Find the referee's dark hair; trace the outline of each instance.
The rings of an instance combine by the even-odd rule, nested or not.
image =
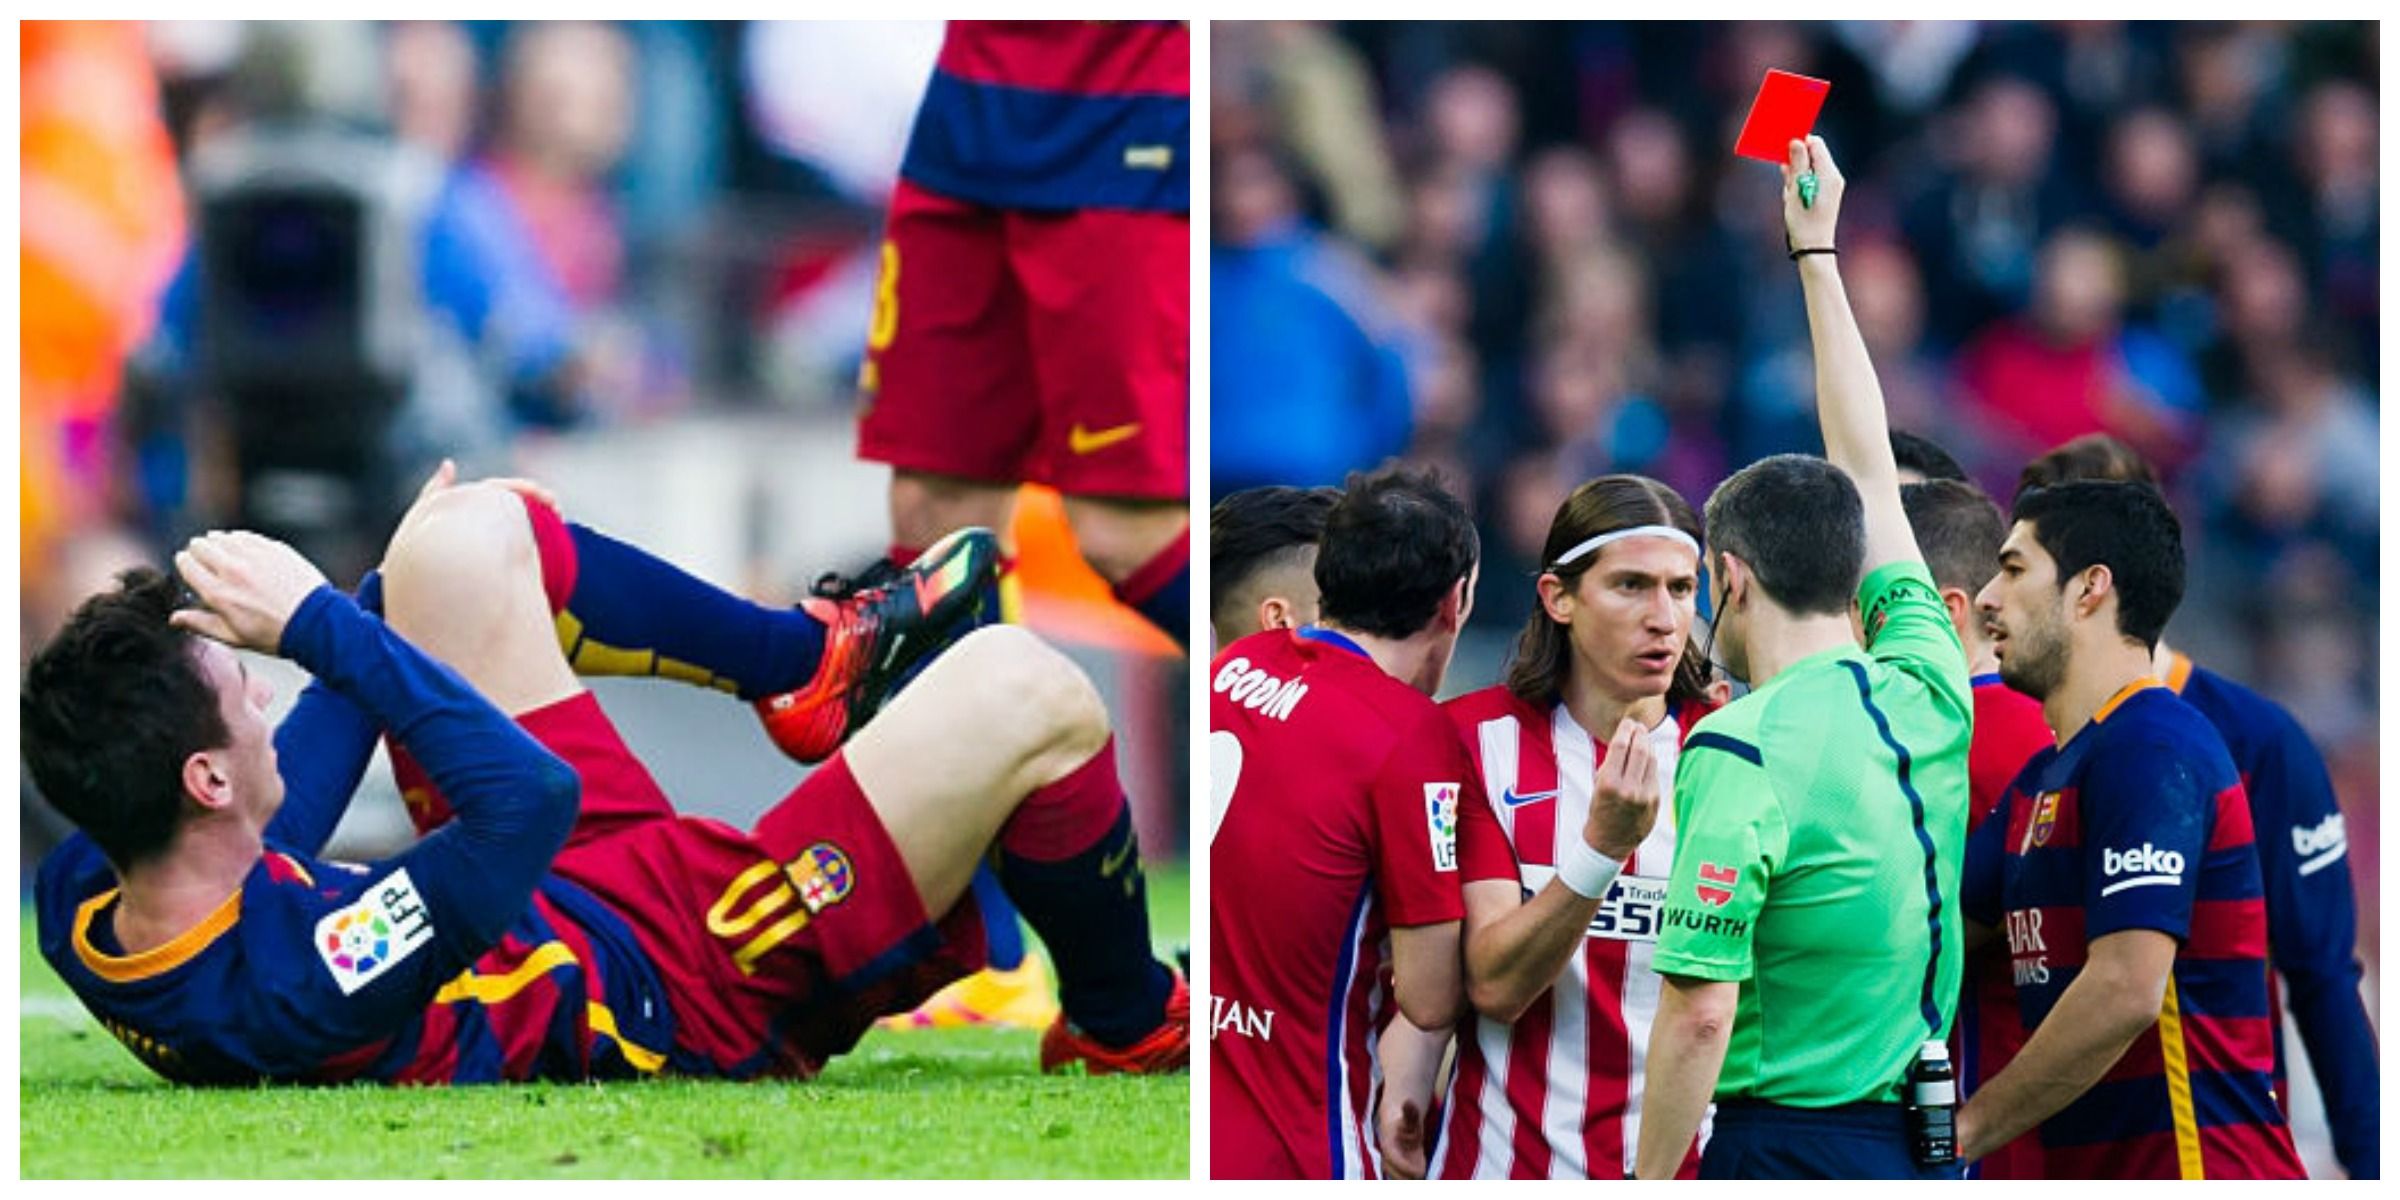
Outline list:
[[[1303,488],[1277,485],[1251,488],[1227,494],[1210,509],[1211,623],[1228,627],[1239,623],[1246,614],[1229,610],[1242,607],[1245,590],[1257,576],[1276,567],[1295,566],[1314,553],[1329,514],[1343,492],[1333,487]]]
[[[1729,554],[1747,563],[1767,597],[1794,615],[1835,615],[1847,613],[1860,582],[1865,552],[1863,504],[1850,477],[1825,459],[1785,453],[1763,459],[1742,469],[1719,485],[1705,506],[1706,543],[1712,554]]]
[[[2017,490],[2019,496],[2032,489],[2073,481],[2111,481],[2141,483],[2156,487],[2157,479],[2149,464],[2131,447],[2108,434],[2094,433],[2081,436],[2064,443],[2029,462],[2020,474]]]
[[[2021,493],[2014,504],[2014,519],[2031,525],[2033,538],[2055,561],[2061,591],[2069,580],[2096,563],[2108,567],[2118,599],[2118,630],[2125,637],[2153,650],[2182,597],[2185,581],[2185,561],[2179,521],[2157,488],[2145,483],[2109,481],[2070,481]]]
[[[1314,570],[1323,620],[1351,630],[1394,639],[1411,637],[1432,623],[1445,596],[1472,573],[1479,556],[1479,537],[1463,502],[1443,486],[1437,471],[1394,464],[1369,472],[1353,472],[1327,518]]]
[[[171,845],[185,810],[183,766],[193,753],[229,746],[232,738],[217,696],[194,652],[195,636],[169,623],[184,593],[179,581],[152,568],[136,568],[121,575],[118,589],[86,599],[55,638],[27,664],[19,701],[24,765],[43,798],[84,832],[120,871],[157,856]]]
[[[1973,484],[1951,479],[1936,479],[1901,487],[1903,507],[1917,543],[1938,588],[1958,588],[1972,597],[1998,572],[1998,553],[2006,538],[2007,523],[1993,501]]]
[[[1893,428],[1888,435],[1896,466],[1903,471],[1912,471],[1927,481],[1938,480],[1968,481],[1969,476],[1956,458],[1931,439]]]

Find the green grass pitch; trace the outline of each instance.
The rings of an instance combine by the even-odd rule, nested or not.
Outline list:
[[[1050,1078],[1035,1070],[1036,1033],[992,1030],[875,1032],[813,1082],[802,1084],[677,1080],[605,1085],[504,1085],[447,1089],[358,1087],[205,1090],[171,1087],[149,1073],[86,1015],[40,957],[29,906],[21,915],[20,1170],[25,1178],[136,1177],[1188,1177],[1189,1078]],[[1184,941],[1190,928],[1188,878],[1181,869],[1153,868],[1148,877],[1161,950]]]

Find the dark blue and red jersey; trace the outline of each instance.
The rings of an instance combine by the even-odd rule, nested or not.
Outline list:
[[[2273,1042],[2267,997],[2265,900],[2246,797],[2223,743],[2202,717],[2155,680],[2143,679],[2116,694],[2068,744],[2039,752],[2011,786],[1999,809],[1970,835],[1961,901],[1968,917],[2006,930],[2022,1027],[2029,1038],[2079,974],[2092,940],[2137,928],[2167,933],[2179,943],[2159,1016],[2093,1086],[2039,1126],[2044,1176],[2055,1178],[2304,1178],[2273,1084]]]
[[[659,1069],[674,1026],[658,978],[623,921],[582,889],[546,874],[577,815],[577,774],[450,672],[330,588],[319,588],[292,617],[281,651],[317,676],[275,735],[286,799],[264,834],[265,853],[212,915],[167,944],[127,955],[112,933],[118,878],[94,843],[77,834],[43,861],[35,898],[42,953],[88,1009],[151,1069],[181,1083],[240,1084],[263,1080],[448,1082],[621,1076]],[[357,865],[318,858],[384,729],[424,765],[453,804],[457,819],[393,858]]]
[[[2039,702],[2005,685],[1995,672],[1972,678],[1974,713],[1969,758],[1970,803],[1969,830],[1977,829],[1999,806],[2011,784],[2033,756],[2055,744]],[[2018,1015],[2009,954],[2004,944],[1996,942],[1966,954],[1960,1003],[1954,1029],[1960,1081],[1968,1095],[2000,1072],[2021,1048],[2025,1037]],[[2030,1132],[1969,1165],[1970,1178],[2038,1178],[2040,1159],[2038,1135]]]
[[[917,116],[901,168],[903,180],[946,197],[999,208],[1063,211],[1094,208],[1170,213],[1189,213],[1189,24],[1169,21],[956,21],[949,22],[935,70]]]
[[[2176,654],[2165,682],[2217,729],[2227,746],[2250,801],[2267,901],[2270,1002],[2275,1034],[2277,1095],[2288,1098],[2280,1010],[2288,1004],[2323,1095],[2337,1158],[2352,1179],[2379,1178],[2379,1086],[2377,1040],[2362,999],[2355,899],[2344,822],[2323,758],[2295,719],[2275,701]]]

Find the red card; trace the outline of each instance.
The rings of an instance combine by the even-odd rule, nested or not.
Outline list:
[[[1830,82],[1779,70],[1769,69],[1742,128],[1734,151],[1737,155],[1779,164],[1788,161],[1788,143],[1795,139],[1806,139],[1827,95]]]

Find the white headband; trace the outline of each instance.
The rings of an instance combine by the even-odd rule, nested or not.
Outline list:
[[[1653,524],[1620,529],[1597,535],[1575,546],[1560,556],[1552,568],[1562,567],[1615,541],[1635,537],[1662,537],[1682,543],[1698,555],[1701,551],[1697,542],[1686,531],[1670,526]]]

